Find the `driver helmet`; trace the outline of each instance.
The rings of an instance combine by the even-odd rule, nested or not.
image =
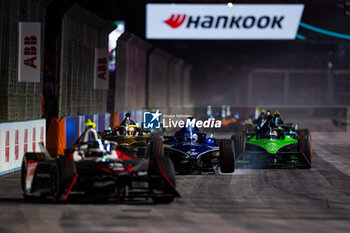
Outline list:
[[[277,109],[274,114],[275,117],[279,117],[280,115],[279,111]]]
[[[269,138],[270,139],[276,139],[278,136],[278,131],[276,130],[272,130],[268,131],[268,129],[265,133],[265,137]]]
[[[126,113],[125,118],[126,116],[126,124],[131,124],[131,119],[130,121],[131,117],[131,114],[130,113]]]
[[[95,128],[96,126],[96,124],[95,123],[90,120],[92,119],[88,119],[88,120],[85,125],[87,129],[88,128]]]
[[[137,132],[136,128],[132,126],[128,126],[126,130],[126,134],[129,136],[135,136]]]
[[[189,133],[185,133],[184,136],[185,141],[190,142],[197,142],[198,138],[198,136],[195,132],[194,134]]]
[[[278,134],[276,130],[275,131],[274,129],[271,133],[272,136],[276,136],[277,138]]]

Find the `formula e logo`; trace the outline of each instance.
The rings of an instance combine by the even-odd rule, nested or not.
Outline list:
[[[143,120],[144,128],[149,129],[159,129],[161,126],[161,121],[160,116],[163,114],[159,112],[159,110],[155,111],[157,112],[144,112]]]
[[[164,23],[165,23],[170,26],[170,27],[174,29],[180,27],[182,25],[186,18],[186,14],[180,15],[182,14],[176,14],[178,15],[172,14],[170,18],[164,21]]]

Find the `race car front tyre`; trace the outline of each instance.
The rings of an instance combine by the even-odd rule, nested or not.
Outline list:
[[[56,202],[56,203],[60,201],[60,198],[63,192],[62,190],[62,186],[60,174],[58,167],[55,165],[54,164],[51,168],[50,174],[50,178],[51,194],[54,202]]]
[[[222,139],[220,143],[220,169],[222,173],[233,173],[235,169],[235,153],[234,144],[232,140],[228,139]]]
[[[26,157],[24,157],[22,162],[21,169],[21,186],[23,193],[23,195],[25,195],[24,192],[25,194],[26,185],[27,169],[27,161]]]

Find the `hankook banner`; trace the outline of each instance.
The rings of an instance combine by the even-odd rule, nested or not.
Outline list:
[[[94,78],[94,89],[97,89],[108,90],[109,71],[108,68],[108,50],[104,48],[96,48],[95,51],[95,59]]]
[[[40,53],[41,43],[40,41],[41,37],[41,23],[37,22],[19,22],[19,38],[18,61],[18,82],[40,82],[40,57],[41,51]]]
[[[146,9],[146,38],[151,39],[248,39],[252,40],[257,39],[263,39],[290,40],[295,39],[299,24],[304,8],[304,4],[234,4],[230,7],[226,4],[147,4]]]

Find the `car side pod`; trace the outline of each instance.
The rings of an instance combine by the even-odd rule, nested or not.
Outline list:
[[[219,157],[220,169],[221,173],[233,173],[235,169],[235,151],[234,146],[235,148],[234,142],[230,139],[222,139],[220,143],[220,152],[219,150],[220,155]]]
[[[148,173],[150,177],[149,182],[149,186],[151,191],[158,191],[156,190],[163,192],[159,195],[153,195],[152,199],[154,203],[169,203],[173,201],[175,197],[182,197],[176,189],[176,185],[175,172],[174,166],[170,158],[164,155],[164,144],[161,140],[157,138],[153,138],[150,143],[147,149],[147,157],[149,161]]]

